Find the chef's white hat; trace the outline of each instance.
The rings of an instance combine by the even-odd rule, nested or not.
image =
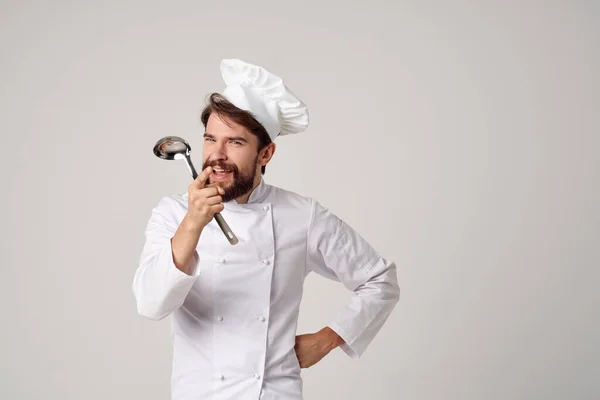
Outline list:
[[[264,68],[236,59],[223,59],[220,66],[221,74],[227,86],[222,93],[226,99],[239,108],[250,112],[265,128],[273,141],[277,136],[302,132],[308,127],[309,119],[307,106],[292,93],[285,85],[282,78],[268,71]]]

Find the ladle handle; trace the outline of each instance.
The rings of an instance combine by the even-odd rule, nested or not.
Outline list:
[[[225,221],[223,217],[220,213],[215,213],[214,217],[216,221],[232,246],[238,243],[239,241],[231,229]]]
[[[189,156],[189,153],[185,153],[185,160],[189,170],[194,180],[196,179],[198,175]]]

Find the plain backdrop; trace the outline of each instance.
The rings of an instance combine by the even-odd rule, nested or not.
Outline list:
[[[268,183],[316,198],[358,230],[383,255],[397,262],[402,296],[396,310],[361,360],[351,361],[339,348],[303,374],[305,399],[408,399],[413,400],[600,399],[600,164],[598,160],[600,125],[600,7],[598,1],[210,1],[15,1],[0,2],[0,131],[5,145],[1,158],[2,190],[0,308],[0,398],[62,400],[131,399],[168,400],[171,353],[168,319],[154,323],[137,315],[131,287],[151,209],[163,195],[185,192],[191,180],[186,164],[161,160],[152,155],[153,144],[162,136],[179,134],[190,141],[194,163],[201,163],[202,128],[198,116],[208,93],[224,89],[218,68],[221,58],[240,58],[275,71],[309,107],[312,123],[304,134],[277,139],[278,149],[265,177]],[[351,295],[339,284],[311,274],[307,281],[300,317],[300,333],[313,332],[325,326]]]

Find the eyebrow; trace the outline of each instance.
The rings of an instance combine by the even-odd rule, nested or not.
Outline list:
[[[230,140],[241,141],[247,143],[249,142],[244,138],[242,137],[227,137],[224,139]],[[204,133],[204,137],[215,139],[215,137],[209,133]]]

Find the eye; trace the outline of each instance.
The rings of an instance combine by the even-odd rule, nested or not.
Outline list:
[[[234,141],[236,140],[232,141],[231,142],[231,143],[236,145],[240,145],[243,143],[239,141]]]
[[[213,141],[215,140],[209,137],[205,137],[205,139],[204,137],[205,141]]]

